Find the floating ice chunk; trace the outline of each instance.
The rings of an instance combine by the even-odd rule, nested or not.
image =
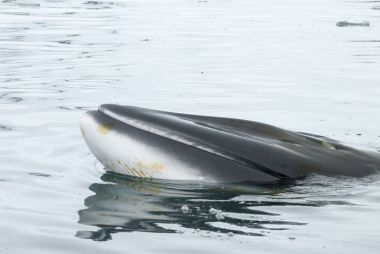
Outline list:
[[[187,212],[188,214],[190,210],[188,206],[187,205],[183,205],[181,208],[181,211],[186,214]]]
[[[223,220],[225,218],[222,212],[221,211],[218,211],[217,215],[216,213],[216,219],[219,220]]]
[[[209,213],[215,215],[217,214],[218,210],[213,208],[210,208]]]
[[[215,215],[215,216],[217,220],[223,220],[225,218],[222,211],[220,210],[218,210],[214,208],[210,208],[209,213],[213,215]]]
[[[351,22],[345,21],[341,21],[336,23],[336,26],[340,27],[355,26],[370,26],[370,23],[368,21],[358,22]]]

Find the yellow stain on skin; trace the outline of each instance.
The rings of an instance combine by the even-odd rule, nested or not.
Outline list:
[[[163,165],[157,162],[152,163],[148,164],[140,161],[135,164],[136,166],[136,168],[141,169],[150,170],[161,173],[164,169]]]
[[[159,163],[155,162],[155,163],[150,164],[150,167],[155,170],[162,171],[163,169],[163,165]]]
[[[106,135],[110,132],[114,125],[114,123],[103,123],[105,124],[100,124],[97,129],[97,131],[104,135]]]

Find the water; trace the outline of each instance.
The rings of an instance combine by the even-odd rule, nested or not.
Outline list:
[[[80,135],[78,122],[82,113],[103,103],[119,103],[187,113],[205,114],[256,120],[293,130],[326,135],[353,145],[379,149],[380,145],[380,18],[377,1],[345,1],[331,0],[313,1],[183,0],[105,1],[5,0],[0,3],[0,253],[127,253],[131,252],[154,253],[230,253],[232,249],[238,253],[286,253],[304,253],[311,250],[315,253],[377,253],[379,248],[380,179],[376,175],[363,179],[312,177],[282,186],[213,186],[190,183],[148,182],[107,174],[87,149]],[[368,22],[369,26],[337,26],[338,22],[359,23]]]

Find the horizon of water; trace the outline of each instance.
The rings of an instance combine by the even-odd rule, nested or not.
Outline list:
[[[380,4],[376,1],[349,1],[333,0],[311,1],[188,0],[136,1],[36,0],[2,0],[0,7],[0,253],[71,253],[75,252],[110,253],[125,253],[138,251],[144,253],[228,253],[232,250],[239,253],[280,253],[331,253],[377,253],[379,249],[380,180],[377,175],[359,179],[314,175],[287,185],[251,186],[216,185],[148,181],[107,173],[88,150],[80,134],[78,123],[82,114],[105,103],[118,103],[178,112],[239,118],[263,122],[292,130],[324,135],[354,146],[375,149],[380,149]]]

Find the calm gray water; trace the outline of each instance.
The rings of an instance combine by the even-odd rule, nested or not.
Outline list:
[[[215,115],[255,120],[294,130],[326,135],[352,145],[380,149],[380,5],[379,1],[305,0],[210,0],[206,1],[188,0],[93,1],[79,0],[2,0],[0,4],[0,253],[253,253],[380,253],[380,176],[359,179],[313,176],[285,186],[216,186],[155,181],[149,182],[107,174],[88,150],[79,132],[78,121],[85,110],[92,109],[103,103],[119,103],[179,112]]]

